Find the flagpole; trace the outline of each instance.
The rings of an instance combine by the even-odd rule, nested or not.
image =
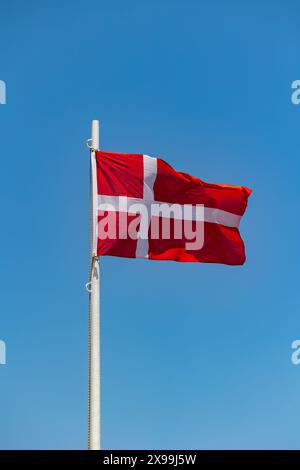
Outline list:
[[[97,221],[97,199],[97,185],[95,159],[95,151],[99,149],[99,120],[92,120],[92,131],[90,151],[91,155],[90,209],[91,213],[91,229],[90,252],[90,271],[89,294],[89,323],[88,328],[89,332],[88,371],[88,450],[100,450],[100,351],[100,273],[99,260],[97,256],[97,231],[96,227]]]

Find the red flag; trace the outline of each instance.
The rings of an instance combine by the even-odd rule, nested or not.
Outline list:
[[[106,255],[157,260],[166,260],[219,263],[238,265],[245,263],[245,250],[238,228],[240,220],[245,211],[251,190],[241,186],[224,185],[207,183],[191,175],[176,171],[163,160],[140,154],[123,154],[98,151],[92,154],[94,216],[97,222],[94,234],[95,238],[95,251],[99,256]]]

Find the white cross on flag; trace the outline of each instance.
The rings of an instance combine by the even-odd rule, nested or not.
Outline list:
[[[124,154],[99,151],[91,153],[94,230],[94,254],[101,256],[105,255],[156,260],[172,260],[186,262],[205,262],[238,265],[245,263],[244,243],[237,228],[245,211],[251,190],[245,187],[207,183],[191,175],[176,171],[163,160],[140,154]]]

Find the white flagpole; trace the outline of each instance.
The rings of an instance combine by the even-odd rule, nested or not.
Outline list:
[[[97,256],[97,192],[96,190],[97,186],[95,156],[95,150],[99,150],[99,120],[92,120],[92,127],[91,150],[91,195],[90,199],[91,211],[91,252],[90,267],[89,300],[89,349],[88,380],[88,450],[100,450],[100,277],[99,260]]]

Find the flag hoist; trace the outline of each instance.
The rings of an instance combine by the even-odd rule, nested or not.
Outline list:
[[[89,299],[88,352],[88,450],[100,450],[100,422],[101,418],[100,407],[100,272],[99,259],[97,255],[97,188],[96,165],[95,153],[99,148],[99,120],[92,120],[92,135],[89,141],[90,153],[90,277],[88,285]]]

